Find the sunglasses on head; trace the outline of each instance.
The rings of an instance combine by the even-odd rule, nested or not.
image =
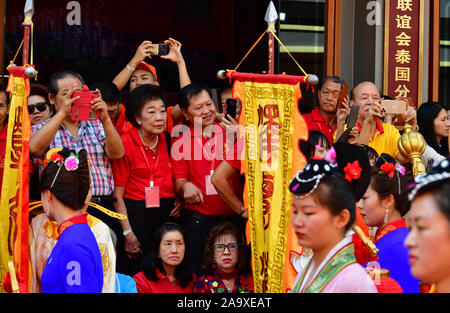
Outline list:
[[[35,110],[35,108],[40,112],[41,112],[45,111],[48,105],[48,103],[46,102],[39,102],[41,103],[37,103],[34,105],[28,105],[29,114],[33,114]]]

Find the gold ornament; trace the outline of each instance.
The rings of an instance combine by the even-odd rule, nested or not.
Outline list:
[[[418,132],[412,130],[412,125],[406,124],[404,128],[405,130],[404,134],[400,137],[398,145],[399,151],[403,157],[407,158],[411,162],[413,169],[413,174],[415,177],[419,175],[426,174],[426,170],[424,165],[421,159],[422,154],[425,152],[426,146],[426,142],[423,136]]]

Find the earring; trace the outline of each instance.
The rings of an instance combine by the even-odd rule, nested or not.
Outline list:
[[[386,208],[384,220],[384,224],[386,224],[388,221],[389,214],[389,210],[387,209]]]

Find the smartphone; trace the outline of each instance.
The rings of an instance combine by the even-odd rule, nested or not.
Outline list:
[[[226,114],[231,116],[234,119],[236,119],[236,111],[237,101],[236,99],[228,98],[226,99],[227,109]]]
[[[348,96],[348,92],[349,86],[348,84],[344,84],[342,87],[341,93],[340,93],[337,104],[337,108],[340,109],[344,108],[342,104],[344,99]]]
[[[98,94],[94,91],[89,90],[88,86],[83,85],[83,91],[74,91],[72,98],[80,96],[80,98],[73,103],[71,111],[71,117],[73,121],[81,121],[96,120],[98,117],[96,112],[92,109],[91,101],[98,97]]]
[[[381,106],[383,110],[386,114],[397,114],[395,115],[403,114],[406,112],[407,108],[407,102],[402,100],[381,100]]]
[[[168,55],[170,50],[168,45],[167,44],[163,44],[159,43],[161,44],[155,44],[151,46],[151,50],[150,53],[151,55],[155,55],[159,56]]]

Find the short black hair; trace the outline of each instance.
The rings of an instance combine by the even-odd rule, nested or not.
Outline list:
[[[148,101],[157,100],[161,100],[167,108],[167,101],[164,92],[161,87],[154,85],[149,84],[145,84],[135,88],[130,94],[127,101],[126,109],[125,113],[128,121],[135,127],[140,127],[136,120],[136,117],[141,115],[141,111],[144,106]]]
[[[181,109],[187,110],[190,104],[190,102],[189,102],[191,98],[198,95],[204,91],[208,93],[210,97],[212,97],[212,93],[210,87],[203,83],[190,83],[192,84],[186,86],[182,88],[178,95],[178,104]]]
[[[322,90],[323,87],[326,82],[331,81],[335,83],[341,84],[341,89],[344,84],[345,86],[345,82],[344,79],[338,76],[329,76],[323,79],[323,80],[319,82],[318,89],[319,91]]]
[[[101,93],[102,99],[107,103],[115,104],[120,102],[121,100],[121,96],[120,92],[118,88],[113,82],[109,81],[101,81],[96,83],[92,86],[92,90],[98,89]]]
[[[85,84],[84,80],[81,75],[73,71],[68,70],[64,70],[53,74],[50,79],[50,83],[48,89],[49,93],[55,97],[59,90],[58,81],[59,80],[68,77],[73,77],[77,79],[79,79],[83,86]]]

